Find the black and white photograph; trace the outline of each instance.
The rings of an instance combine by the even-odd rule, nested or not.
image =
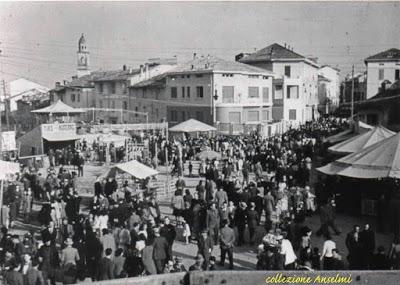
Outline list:
[[[59,285],[63,284],[144,285],[379,284],[399,285],[400,278],[400,2],[336,1],[38,1],[0,1],[0,285]]]

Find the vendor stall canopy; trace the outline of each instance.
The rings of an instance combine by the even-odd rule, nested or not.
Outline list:
[[[338,154],[347,154],[356,152],[392,136],[396,133],[387,129],[382,126],[378,126],[365,133],[360,134],[354,137],[352,137],[342,142],[328,148],[330,152]]]
[[[348,139],[358,135],[366,132],[374,128],[374,127],[360,121],[356,123],[357,125],[358,126],[354,125],[349,129],[345,130],[329,137],[325,139],[325,142],[332,143],[337,143]]]
[[[392,178],[400,178],[400,133],[399,133],[359,151],[355,152],[317,169],[319,171],[325,174],[332,175],[337,175],[356,178],[361,178],[372,179],[389,177]]]
[[[66,104],[59,100],[58,101],[51,105],[41,109],[31,111],[32,113],[47,114],[70,114],[83,113],[87,111],[78,108],[74,108]]]
[[[202,160],[206,160],[206,159],[210,160],[217,159],[221,159],[221,154],[217,152],[210,150],[204,150],[196,155],[196,157]]]
[[[169,131],[174,132],[189,132],[187,133],[194,132],[201,132],[216,131],[216,128],[194,119],[190,119],[177,125],[173,127],[169,128]]]
[[[119,170],[120,171],[126,173],[138,179],[145,179],[153,176],[158,174],[158,171],[139,162],[135,160],[133,160],[128,162],[115,165],[112,167],[105,173],[100,176],[100,178],[104,178],[115,177]]]

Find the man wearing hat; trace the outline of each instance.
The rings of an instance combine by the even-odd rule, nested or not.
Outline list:
[[[210,259],[213,248],[213,242],[211,238],[209,237],[208,232],[207,230],[203,230],[200,237],[198,240],[198,252],[204,259],[203,265],[202,266],[203,270],[208,270],[210,262]]]
[[[235,239],[235,234],[233,229],[229,227],[229,224],[227,219],[222,222],[222,226],[220,238],[221,256],[221,260],[220,265],[224,267],[225,257],[227,253],[228,255],[230,267],[228,268],[233,269],[233,250]]]
[[[243,243],[244,245],[244,235],[246,224],[247,211],[246,213],[247,206],[246,203],[242,202],[240,202],[238,207],[235,212],[234,219],[236,227],[237,225],[238,231],[238,244],[236,245],[241,246]]]
[[[219,234],[220,218],[218,209],[216,207],[216,203],[212,202],[211,202],[208,210],[207,211],[207,228],[208,228],[210,232],[210,236],[211,236],[216,246],[218,243],[219,238]]]

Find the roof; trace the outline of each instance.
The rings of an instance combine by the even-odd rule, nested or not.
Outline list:
[[[269,71],[256,67],[242,63],[234,61],[230,61],[213,56],[201,56],[187,62],[179,65],[168,72],[170,74],[188,72],[213,72],[218,71],[236,73],[243,72],[248,73],[252,73],[273,75],[273,73]]]
[[[186,121],[178,124],[173,127],[169,128],[169,131],[174,132],[201,132],[214,131],[217,129],[197,120],[193,119],[190,119]]]
[[[318,81],[324,81],[331,82],[331,80],[327,78],[322,75],[318,75]]]
[[[400,95],[400,80],[397,80],[386,89],[386,90],[378,92],[376,95],[364,101],[365,103],[372,102],[378,99],[388,98]]]
[[[268,46],[253,53],[249,54],[245,54],[239,61],[245,63],[259,62],[268,61],[303,61],[315,66],[319,67],[316,62],[310,59],[276,43]]]
[[[365,63],[373,61],[399,61],[400,59],[400,50],[395,48],[392,48],[387,50],[376,54],[369,57],[365,59]]]
[[[46,87],[42,85],[27,79],[23,78],[20,78],[9,82],[10,93],[9,91],[10,97],[13,97],[31,90],[35,90],[41,93],[45,93],[49,91],[49,88]]]
[[[348,139],[347,140],[335,145],[328,148],[330,152],[345,154],[343,153],[353,153],[376,143],[394,135],[395,133],[381,126],[377,126],[367,132]]]
[[[140,69],[125,69],[127,70],[108,71],[102,76],[93,80],[94,81],[121,81],[126,80],[135,75],[140,73]]]
[[[42,138],[47,140],[48,141],[64,141],[77,140],[80,138],[75,134],[55,133],[47,133],[42,135]]]
[[[320,68],[320,69],[325,68],[330,68],[338,72],[340,72],[340,69],[339,68],[328,65],[322,65]]]
[[[48,114],[59,113],[68,114],[81,113],[85,112],[84,110],[76,108],[74,108],[66,104],[59,100],[58,101],[47,107],[40,109],[31,111],[31,112],[36,113]]]
[[[165,73],[155,76],[152,77],[148,79],[135,84],[129,87],[131,88],[135,88],[152,87],[156,87],[154,88],[160,87],[160,88],[164,86],[165,84],[165,79],[167,75],[167,73]]]

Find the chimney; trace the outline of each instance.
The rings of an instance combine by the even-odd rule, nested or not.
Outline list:
[[[193,59],[196,59],[197,54],[195,53],[193,53]]]
[[[140,75],[143,75],[143,65],[140,65]]]
[[[63,80],[63,84],[64,86],[67,85],[67,80]]]
[[[126,71],[127,69],[126,65],[124,63],[123,67],[123,71]]]
[[[55,82],[55,86],[56,88],[61,86],[60,82]]]

